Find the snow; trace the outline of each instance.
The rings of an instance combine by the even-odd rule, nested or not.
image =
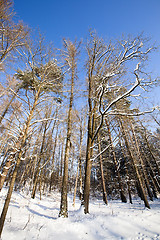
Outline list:
[[[40,200],[38,194],[35,199],[31,199],[29,195],[19,192],[14,192],[12,198],[7,215],[2,236],[2,240],[29,240],[33,239],[48,240],[58,239],[59,240],[112,240],[116,239],[133,240],[146,240],[151,239],[156,240],[160,239],[160,199],[150,203],[151,209],[144,208],[143,202],[135,199],[133,204],[125,203],[121,203],[120,200],[109,201],[108,207],[101,200],[93,199],[90,203],[90,214],[85,215],[78,199],[76,199],[75,207],[72,206],[72,202],[73,196],[70,195],[68,199],[69,211],[69,217],[67,218],[58,217],[60,202],[60,193],[54,192],[50,195],[46,196],[42,195],[42,200]],[[2,207],[7,190],[4,188],[0,194],[0,206]]]
[[[0,157],[0,165],[2,163],[3,159],[3,157]]]

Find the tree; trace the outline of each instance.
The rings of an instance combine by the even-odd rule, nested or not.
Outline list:
[[[87,44],[87,51],[88,55],[87,70],[88,78],[87,76],[88,84],[88,106],[89,110],[88,117],[88,134],[87,139],[86,162],[85,174],[84,191],[83,198],[84,212],[89,214],[89,202],[90,180],[92,163],[91,158],[92,160],[93,143],[96,138],[99,131],[103,125],[105,116],[117,114],[120,111],[117,109],[112,109],[114,105],[122,99],[130,98],[132,92],[141,85],[141,86],[145,87],[145,85],[152,84],[152,82],[144,73],[144,81],[139,75],[143,73],[140,69],[140,62],[144,62],[151,51],[153,47],[148,46],[148,42],[140,36],[133,39],[128,39],[120,41],[114,45],[110,43],[108,45],[104,43],[103,39],[98,38],[95,33],[90,33],[90,39]],[[121,94],[124,84],[123,80],[125,75],[126,78],[135,78],[135,82],[132,81],[132,85]],[[111,99],[107,99],[107,95],[111,92],[114,87],[114,95]],[[95,115],[99,120],[99,124],[95,130]],[[131,69],[132,67],[131,62],[134,63],[135,68]],[[128,69],[133,72],[131,76]]]
[[[122,185],[121,177],[120,175],[118,163],[114,149],[112,138],[110,128],[107,120],[105,117],[105,121],[108,131],[108,137],[109,137],[111,152],[112,150],[113,159],[115,166],[116,172],[118,176],[118,181],[120,193],[120,195],[122,202],[127,202],[127,200],[124,194],[124,191]]]
[[[0,123],[1,125],[2,121],[7,113],[8,113],[9,109],[11,106],[16,97],[16,95],[20,89],[21,88],[17,81],[16,80],[14,76],[13,78],[8,81],[7,83],[8,87],[7,88],[3,88],[5,89],[4,92],[5,92],[4,95],[6,97],[7,95],[7,98],[2,99],[4,100],[3,101],[2,105],[3,105],[5,106],[1,109],[3,110],[0,116]]]
[[[0,68],[3,69],[4,67],[4,63],[8,57],[9,58],[12,59],[12,56],[16,56],[20,49],[21,48],[25,45],[27,34],[28,36],[28,30],[26,26],[21,22],[17,23],[14,23],[13,18],[14,15],[13,4],[12,0],[0,0]]]
[[[13,19],[14,15],[13,3],[12,0],[0,0],[0,71],[6,72],[7,63],[10,63],[10,68],[11,66],[11,62],[13,66],[15,62],[15,60],[20,58],[21,54],[21,50],[25,47],[26,43],[26,39],[28,38],[29,34],[29,29],[21,22],[15,23]],[[0,125],[9,109],[10,105],[11,105],[15,98],[15,94],[14,93],[10,91],[11,85],[8,80],[7,84],[7,87],[4,87],[4,81],[3,84],[3,88],[4,92],[8,95],[12,94],[9,100],[5,103],[5,107],[0,117]],[[15,90],[13,90],[17,93],[19,91],[19,87],[17,85]],[[10,82],[15,81],[12,78]]]
[[[64,44],[65,50],[63,53],[64,59],[66,63],[67,67],[69,67],[70,81],[70,87],[71,85],[70,94],[70,99],[68,112],[67,123],[67,133],[65,149],[64,160],[64,167],[62,185],[61,198],[61,202],[59,216],[68,217],[67,195],[68,191],[68,164],[70,147],[71,141],[70,143],[71,135],[71,120],[72,114],[71,116],[73,103],[74,83],[74,82],[77,76],[76,77],[77,65],[77,58],[79,46],[80,45],[75,42],[75,44],[68,40],[64,40]]]
[[[74,120],[75,119],[77,118],[78,126],[78,128],[76,132],[79,132],[78,137],[78,141],[76,141],[76,145],[78,146],[78,157],[77,155],[78,161],[77,170],[75,184],[74,194],[73,201],[73,206],[75,206],[76,192],[77,194],[78,179],[79,181],[79,199],[82,200],[82,193],[83,195],[82,188],[82,158],[83,158],[82,154],[82,150],[84,137],[86,126],[86,113],[85,108],[82,108],[82,110],[80,112],[76,111],[75,112]]]
[[[100,140],[99,133],[97,135],[98,146],[99,154],[100,154],[99,157],[100,164],[101,178],[102,185],[103,195],[103,201],[106,203],[104,204],[108,204],[107,195],[105,180],[104,176],[103,163],[102,152]]]
[[[63,79],[62,74],[61,68],[57,64],[55,60],[50,61],[50,53],[44,52],[43,47],[42,49],[43,40],[44,39],[40,38],[39,43],[36,49],[32,49],[33,45],[28,44],[28,52],[24,54],[27,59],[28,67],[30,67],[30,70],[21,71],[23,70],[18,70],[16,76],[22,83],[24,94],[24,99],[16,94],[17,97],[23,102],[24,114],[24,120],[23,124],[17,132],[18,137],[15,135],[14,147],[13,151],[16,155],[16,162],[11,179],[9,188],[0,219],[0,237],[2,232],[12,193],[17,174],[22,157],[23,159],[23,154],[25,150],[26,144],[30,134],[31,128],[33,125],[40,121],[47,121],[47,119],[36,120],[36,116],[37,106],[40,107],[40,103],[41,104],[45,102],[41,100],[42,95],[46,102],[47,98],[47,94],[50,93],[53,100],[59,100],[59,96],[56,97],[60,91],[62,84],[61,84]]]

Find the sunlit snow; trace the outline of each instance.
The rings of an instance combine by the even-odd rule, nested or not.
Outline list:
[[[156,240],[160,239],[160,199],[150,203],[151,207],[150,210],[145,208],[143,202],[140,200],[134,200],[134,204],[125,203],[121,203],[120,200],[109,201],[108,207],[101,200],[93,199],[90,204],[90,214],[85,215],[82,208],[80,206],[80,201],[76,199],[75,207],[72,206],[72,200],[73,196],[69,195],[69,218],[60,218],[58,217],[60,202],[60,193],[54,192],[48,196],[42,196],[42,200],[40,200],[38,195],[34,200],[30,198],[30,196],[24,193],[14,192],[12,198],[7,215],[4,228],[2,235],[2,240],[29,240],[33,239],[50,240],[106,240],[110,239],[112,240],[116,239],[137,240],[135,239],[144,240],[151,239]],[[7,190],[6,189],[2,189],[0,200],[0,206],[2,207]]]

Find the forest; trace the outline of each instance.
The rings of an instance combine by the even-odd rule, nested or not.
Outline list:
[[[26,192],[33,200],[38,193],[38,197],[54,192],[60,193],[59,212],[59,217],[68,218],[68,194],[73,194],[73,207],[77,197],[80,199],[84,214],[90,213],[89,203],[91,198],[102,199],[107,208],[108,201],[120,199],[122,203],[128,203],[133,204],[135,198],[141,199],[147,209],[151,208],[151,202],[155,201],[160,193],[160,106],[154,106],[149,98],[154,88],[159,87],[160,81],[159,77],[152,76],[149,66],[150,55],[157,50],[157,46],[143,34],[135,36],[123,36],[118,39],[106,40],[99,36],[96,30],[90,30],[85,40],[71,40],[67,38],[62,39],[62,49],[57,49],[52,43],[48,43],[40,30],[34,30],[27,26],[21,21],[16,21],[12,0],[0,0],[0,104],[0,191],[7,188],[7,194],[3,203],[0,221],[0,236],[2,233],[13,192]]]

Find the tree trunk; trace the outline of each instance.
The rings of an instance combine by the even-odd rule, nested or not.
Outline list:
[[[123,125],[121,118],[119,118],[121,128],[125,142],[128,152],[129,155],[132,161],[133,166],[135,171],[136,176],[138,185],[140,189],[141,194],[146,207],[150,209],[150,206],[147,199],[144,188],[143,187],[142,181],[139,173],[136,160],[133,155],[130,149],[129,143],[126,135],[126,132]]]
[[[64,163],[64,168],[62,184],[61,198],[61,202],[59,216],[68,217],[68,205],[67,201],[68,185],[68,162],[69,158],[70,142],[71,126],[71,108],[69,112],[68,118],[68,122],[67,137],[65,150]]]
[[[9,155],[11,156],[8,156],[7,160],[4,167],[3,168],[2,174],[0,174],[0,192],[2,188],[7,176],[8,172],[11,167],[11,165],[16,155],[16,151],[13,150],[15,149],[11,149],[12,154],[11,152]],[[18,142],[16,148],[17,148],[19,147],[19,143]],[[8,152],[4,153],[7,154],[7,153]],[[7,148],[8,150],[8,147]]]
[[[84,183],[84,187],[83,198],[82,205],[84,205],[84,212],[85,214],[89,213],[89,202],[90,188],[90,184],[91,168],[92,164],[91,163],[91,154],[92,140],[90,134],[88,134],[87,148],[86,157],[85,175]],[[89,124],[90,125],[90,119],[89,118],[88,126]],[[90,126],[89,125],[88,127],[89,130],[90,128]]]
[[[76,191],[77,189],[78,180],[78,176],[79,174],[80,186],[80,190],[79,197],[81,201],[82,195],[81,197],[82,193],[82,178],[81,165],[82,145],[83,137],[82,126],[80,126],[80,138],[79,153],[79,157],[77,171],[75,186],[74,195],[73,202],[73,206],[75,206]]]
[[[147,169],[147,171],[150,176],[151,182],[152,187],[153,185],[152,189],[154,188],[153,192],[154,191],[158,191],[159,194],[160,192],[160,186],[158,181],[156,177],[156,175],[152,167],[148,158],[148,154],[147,157],[142,147],[142,150],[141,150],[144,157],[146,161]],[[156,195],[155,192],[154,195]]]
[[[150,188],[149,183],[148,176],[147,178],[146,170],[144,164],[143,158],[142,158],[138,143],[135,133],[135,131],[131,120],[129,120],[131,127],[132,132],[136,145],[137,152],[138,154],[138,158],[139,158],[141,163],[142,171],[144,178],[144,180],[147,190],[150,200],[153,201],[153,195]]]
[[[89,93],[88,101],[89,105],[89,109],[88,126],[88,131],[87,142],[86,157],[85,174],[84,184],[84,188],[82,204],[84,207],[84,212],[85,214],[89,213],[89,204],[90,186],[90,181],[92,164],[92,160],[91,160],[93,153],[93,145],[94,141],[93,139],[93,135],[95,128],[95,118],[96,102],[94,103],[94,107],[92,108],[91,98],[90,93],[91,95],[91,84],[89,87],[90,90]]]
[[[43,139],[42,141],[40,153],[37,166],[37,169],[35,173],[33,187],[32,193],[31,197],[34,199],[35,197],[37,185],[39,176],[40,168],[41,161],[43,153],[45,141],[47,128],[47,121],[46,121],[43,134]]]
[[[98,148],[100,156],[99,155],[100,161],[100,165],[101,179],[102,184],[103,196],[103,200],[105,204],[108,204],[107,195],[105,181],[104,177],[103,164],[102,154],[100,154],[101,152],[101,144],[100,143],[99,132],[97,136],[98,144]]]
[[[19,154],[15,168],[13,174],[10,184],[10,185],[7,195],[4,205],[1,215],[0,220],[0,236],[1,236],[5,220],[9,205],[10,201],[14,186],[15,181],[17,174],[18,168],[21,161],[22,149],[19,153]]]
[[[153,153],[151,149],[150,145],[147,138],[146,134],[145,133],[145,138],[148,148],[149,151],[155,163],[156,168],[158,175],[159,176],[160,176],[160,172],[159,167],[157,163],[156,158]]]
[[[126,203],[127,201],[127,200],[124,194],[124,190],[123,190],[121,178],[119,170],[118,163],[116,157],[116,155],[114,149],[112,138],[109,125],[107,119],[105,119],[105,122],[107,126],[108,132],[111,148],[112,153],[114,162],[116,168],[116,172],[118,177],[119,189],[120,193],[121,201]]]
[[[0,175],[0,192],[2,188],[4,183],[9,170],[11,167],[12,161],[13,163],[13,157],[15,156],[13,156],[8,159],[7,160],[4,167],[3,166],[3,170],[1,174]]]
[[[126,171],[127,179],[127,184],[128,190],[129,200],[132,205],[133,201],[132,203],[132,197],[130,185],[130,178],[128,170],[128,167],[126,161],[125,162]],[[119,141],[119,142],[123,156],[124,157],[125,157],[125,153],[121,143],[121,141]]]
[[[55,158],[55,154],[57,143],[58,130],[58,126],[57,129],[54,143],[52,157],[52,163],[51,170],[50,183],[49,192],[51,192],[53,179],[53,174],[54,164]]]
[[[67,124],[67,136],[65,149],[64,162],[64,167],[62,183],[61,200],[59,216],[68,217],[68,205],[67,201],[68,185],[68,166],[69,156],[71,141],[70,142],[71,134],[71,123],[72,117],[71,112],[72,114],[73,98],[74,82],[76,75],[76,61],[77,51],[76,46],[69,41],[65,41],[65,46],[67,47],[68,55],[68,64],[71,70],[71,83],[70,100],[68,113]]]
[[[159,194],[160,192],[160,187],[159,182],[158,182],[155,174],[150,163],[146,157],[146,159],[147,163],[149,167],[150,174],[152,178],[152,180],[154,183],[158,192]]]
[[[8,152],[9,147],[7,145],[7,147],[4,153],[2,162],[1,163],[0,168],[0,172],[2,168],[5,164],[5,159]],[[6,143],[6,140],[5,143],[2,148],[4,149],[4,147]],[[1,151],[0,150],[0,152],[1,152]]]
[[[83,196],[82,183],[82,161],[80,158],[79,165],[79,198],[81,201]]]
[[[73,202],[73,207],[75,207],[75,202],[77,189],[78,178],[79,170],[79,164],[78,162],[77,171],[75,185],[74,193]]]
[[[19,88],[16,92],[16,94],[13,95],[11,99],[7,105],[5,109],[0,117],[0,125],[1,123],[9,109],[9,108],[16,96],[17,92],[18,94]]]
[[[20,140],[21,143],[19,149],[20,149],[19,153],[17,157],[17,160],[15,168],[13,172],[12,178],[10,184],[6,199],[4,205],[1,215],[0,220],[0,239],[1,237],[1,236],[5,220],[9,205],[11,197],[13,191],[14,185],[16,178],[18,169],[21,161],[21,157],[23,152],[23,147],[24,147],[28,132],[30,123],[33,116],[34,111],[37,104],[38,99],[40,94],[39,91],[38,91],[35,97],[35,99],[34,103],[27,120],[25,125],[23,133],[23,138],[21,139]]]

